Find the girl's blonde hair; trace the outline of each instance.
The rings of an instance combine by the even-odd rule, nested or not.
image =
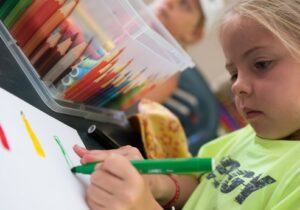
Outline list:
[[[232,4],[228,8],[225,12],[223,20],[221,23],[221,29],[226,23],[232,14],[236,14],[250,18],[256,21],[274,34],[293,55],[300,60],[300,0],[234,0]]]

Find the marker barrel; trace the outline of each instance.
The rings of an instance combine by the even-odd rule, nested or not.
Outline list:
[[[116,149],[122,146],[115,140],[99,129],[98,129],[96,125],[91,125],[88,129],[88,134],[92,136],[95,139],[106,149]]]
[[[131,160],[132,165],[142,174],[186,174],[200,172],[208,172],[212,171],[214,167],[213,164],[213,159],[209,158],[176,158],[172,159],[166,159],[144,160]],[[91,174],[94,170],[97,163],[91,163],[83,165],[77,166],[70,170],[74,173]]]

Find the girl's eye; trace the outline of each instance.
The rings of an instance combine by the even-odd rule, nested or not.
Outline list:
[[[260,70],[265,70],[269,68],[269,67],[272,63],[272,61],[259,61],[254,64],[255,69]]]
[[[238,74],[236,73],[232,74],[231,73],[230,80],[233,84],[234,80],[235,82],[238,76]]]

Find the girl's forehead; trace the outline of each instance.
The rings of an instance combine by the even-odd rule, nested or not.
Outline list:
[[[226,42],[232,44],[240,42],[244,42],[249,44],[253,44],[267,41],[275,37],[274,36],[268,29],[267,29],[256,21],[250,18],[238,15],[234,15],[230,18],[227,18],[226,22],[221,26],[220,35],[220,39],[222,43]]]
[[[255,48],[259,49],[258,48],[282,50],[281,48],[283,47],[280,41],[267,29],[254,20],[246,17],[239,16],[235,16],[234,18],[228,19],[221,29],[220,38],[221,44],[226,58],[230,60],[238,58],[243,55],[248,51]]]

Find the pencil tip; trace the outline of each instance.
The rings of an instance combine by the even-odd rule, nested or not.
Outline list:
[[[76,172],[76,168],[74,166],[72,169],[71,167],[71,172],[74,173]]]

